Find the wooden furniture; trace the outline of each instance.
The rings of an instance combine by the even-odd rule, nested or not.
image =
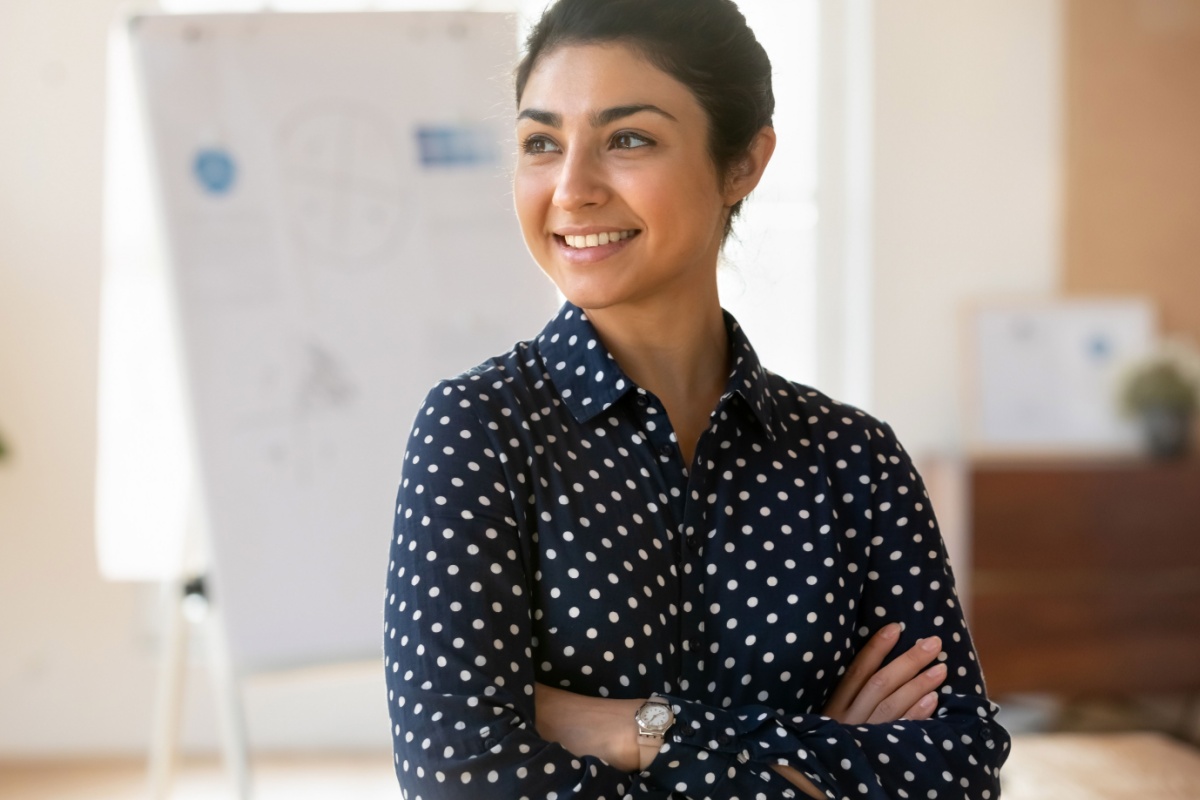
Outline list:
[[[991,695],[1022,691],[1056,692],[1070,697],[1088,694],[1200,690],[1200,461],[1164,463],[1129,461],[976,462],[969,467],[970,519],[973,556],[971,625]]]

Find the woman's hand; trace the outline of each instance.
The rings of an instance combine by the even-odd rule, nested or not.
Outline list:
[[[941,640],[936,636],[918,640],[912,648],[881,669],[880,665],[899,639],[900,626],[893,622],[877,632],[856,656],[823,710],[823,714],[845,724],[884,723],[900,719],[923,720],[931,717],[937,706],[937,689],[946,678],[946,667],[941,663],[925,669],[941,653]]]
[[[937,699],[936,689],[946,678],[946,667],[940,664],[924,669],[941,651],[941,640],[937,636],[918,640],[912,648],[881,670],[880,665],[899,639],[900,625],[892,623],[879,630],[855,657],[821,713],[844,724],[884,723],[902,719],[919,720],[928,719],[936,709]],[[823,799],[826,795],[815,787],[803,774],[788,766],[773,764],[773,768],[810,797]]]
[[[625,700],[591,697],[544,685],[535,682],[535,708],[536,730],[543,739],[556,742],[578,757],[589,755],[598,757],[617,769],[627,772],[636,772],[639,768],[639,752],[635,714],[645,700]]]

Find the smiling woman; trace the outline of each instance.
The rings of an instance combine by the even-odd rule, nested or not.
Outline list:
[[[996,797],[1009,737],[995,722],[924,485],[886,423],[764,369],[738,323],[719,306],[717,260],[741,203],[757,185],[775,150],[770,63],[731,0],[559,0],[532,31],[517,76],[516,210],[530,254],[568,300],[539,336],[431,389],[413,427],[398,495],[386,605],[385,649],[397,777],[409,798],[762,797]]]
[[[733,207],[754,187],[775,145],[771,127],[760,128],[737,180],[725,178],[711,159],[708,117],[695,96],[685,85],[651,64],[635,46],[613,43],[561,46],[544,53],[524,84],[516,134],[521,145],[514,183],[516,207],[527,246],[537,262],[572,303],[587,310],[593,322],[609,313],[623,317],[654,306],[666,298],[687,308],[708,310],[720,328],[715,265]],[[610,241],[600,246],[600,234]]]

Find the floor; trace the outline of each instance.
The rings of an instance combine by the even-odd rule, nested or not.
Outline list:
[[[399,796],[389,753],[374,756],[270,757],[256,760],[253,766],[255,800],[396,800]],[[142,800],[147,797],[145,763],[141,761],[103,761],[99,762],[35,762],[16,764],[0,763],[0,800]],[[169,800],[225,800],[232,797],[232,790],[217,760],[193,760],[180,764]]]
[[[1078,734],[1019,735],[1003,774],[1003,800],[1200,800],[1200,750],[1156,733]],[[262,758],[254,763],[255,800],[394,800],[399,797],[388,755],[375,756]],[[113,762],[0,764],[0,800],[143,800],[146,796],[144,764],[134,761]],[[233,796],[216,761],[192,761],[182,765],[169,800],[227,800]]]

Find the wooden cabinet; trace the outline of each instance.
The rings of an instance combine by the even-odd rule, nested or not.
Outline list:
[[[971,626],[991,694],[1019,691],[1051,691],[1070,695],[1114,692],[1200,690],[1200,461],[1169,463],[1134,461],[1055,461],[1051,462],[977,462],[970,467],[970,521],[973,557]]]

